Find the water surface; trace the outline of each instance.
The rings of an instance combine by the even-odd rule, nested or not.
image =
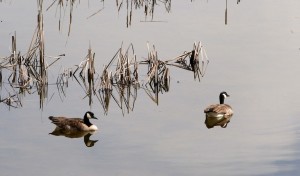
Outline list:
[[[278,1],[264,0],[241,1],[238,5],[234,0],[229,0],[227,7],[227,25],[225,25],[225,1],[204,1],[186,2],[172,1],[171,13],[167,13],[163,7],[158,7],[153,20],[164,22],[139,22],[144,20],[143,10],[134,10],[132,26],[126,28],[126,9],[118,13],[114,2],[105,2],[105,8],[98,14],[88,19],[87,17],[102,7],[102,3],[91,1],[89,6],[84,1],[74,7],[71,33],[68,38],[68,13],[64,15],[62,31],[58,31],[59,14],[54,12],[56,7],[44,12],[46,49],[47,55],[67,54],[49,72],[49,81],[55,83],[59,70],[79,64],[86,55],[90,43],[96,55],[96,68],[99,73],[122,44],[127,47],[132,42],[137,56],[142,59],[147,57],[147,41],[156,46],[160,60],[169,59],[191,49],[194,41],[201,41],[205,47],[210,61],[207,71],[201,82],[195,81],[191,72],[171,67],[171,84],[170,91],[159,96],[158,106],[140,89],[133,111],[123,116],[116,104],[111,102],[107,116],[97,100],[90,106],[83,90],[75,81],[71,81],[65,97],[60,98],[55,85],[49,85],[49,95],[55,96],[46,100],[43,110],[39,110],[39,99],[37,95],[27,95],[22,98],[23,108],[9,110],[7,106],[1,103],[0,138],[0,165],[1,175],[83,175],[222,175],[299,175],[299,144],[300,85],[297,79],[299,75],[300,39],[300,23],[299,0]],[[25,53],[31,40],[36,24],[36,1],[5,1],[0,4],[0,57],[8,56],[11,37],[16,30],[19,50]],[[73,139],[48,135],[54,128],[47,117],[51,115],[66,115],[72,117],[81,117],[87,109],[93,111],[100,119],[92,121],[101,129],[90,138],[98,141],[93,147],[87,148],[82,138]],[[224,89],[232,96],[224,101],[233,107],[235,113],[226,129],[218,127],[207,129],[204,123],[203,109],[210,104],[218,102],[218,94]]]

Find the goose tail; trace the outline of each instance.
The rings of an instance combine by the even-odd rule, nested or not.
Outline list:
[[[55,124],[59,123],[60,119],[56,117],[52,116],[49,116],[49,120],[53,121],[51,122]]]

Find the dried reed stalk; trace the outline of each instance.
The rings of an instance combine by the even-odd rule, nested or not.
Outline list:
[[[84,90],[86,94],[86,98],[87,96],[89,99],[89,105],[93,104],[92,103],[92,94],[96,94],[94,86],[95,85],[94,80],[95,82],[95,72],[96,74],[94,63],[95,55],[96,54],[92,51],[91,46],[89,46],[88,53],[86,57],[84,59],[77,67],[73,73],[73,75],[78,83]],[[78,77],[76,75],[77,71],[80,71]]]

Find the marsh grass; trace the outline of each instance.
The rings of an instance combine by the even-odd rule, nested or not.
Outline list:
[[[37,3],[38,7],[37,22],[37,26],[33,35],[33,37],[28,49],[27,53],[21,56],[21,52],[17,52],[17,37],[16,33],[12,36],[11,55],[7,57],[1,58],[0,65],[1,79],[1,89],[4,82],[3,75],[9,75],[5,87],[6,93],[5,98],[0,97],[0,102],[4,103],[10,107],[21,107],[21,95],[25,96],[26,93],[31,94],[37,92],[39,96],[39,104],[41,109],[43,108],[44,102],[47,97],[48,93],[48,78],[47,71],[48,67],[61,58],[55,56],[56,60],[48,65],[45,59],[45,49],[43,15],[43,0],[38,0]],[[8,84],[10,88],[6,88]],[[5,74],[2,72],[5,71]]]
[[[132,112],[138,95],[138,89],[143,89],[153,102],[155,102],[158,106],[160,93],[169,92],[170,82],[170,67],[175,67],[193,72],[194,79],[200,81],[205,74],[209,61],[203,46],[199,43],[194,43],[193,48],[189,51],[185,51],[180,55],[174,58],[163,60],[159,58],[155,45],[150,46],[147,42],[148,53],[146,59],[138,60],[132,43],[126,49],[122,45],[104,68],[99,74],[95,68],[95,54],[90,45],[87,51],[87,54],[81,62],[73,68],[63,69],[62,73],[58,74],[56,82],[57,90],[62,101],[66,95],[65,91],[68,86],[70,78],[74,78],[85,92],[84,98],[88,98],[90,107],[93,103],[93,98],[96,97],[100,102],[105,114],[107,114],[111,100],[113,100],[121,110],[123,115]],[[8,81],[11,91],[7,91],[8,97],[1,98],[1,102],[6,104],[10,107],[18,107],[22,106],[21,99],[21,95],[37,93],[39,96],[41,110],[45,100],[48,96],[48,78],[47,70],[63,56],[63,54],[56,57],[45,57],[44,50],[43,30],[41,29],[43,25],[39,24],[37,28],[27,53],[23,56],[17,52],[16,39],[16,33],[12,38],[12,54],[8,57],[1,59],[1,66],[0,75],[1,85],[3,85],[3,80],[2,73],[4,69],[11,71],[8,77]],[[142,65],[147,67],[147,72],[141,74],[139,69]],[[49,64],[46,63],[45,58],[50,58],[54,60]],[[147,75],[143,78],[139,75]],[[43,21],[39,18],[38,22]],[[38,16],[42,17],[40,13]]]
[[[74,78],[83,90],[86,95],[82,98],[87,98],[90,106],[93,104],[94,97],[100,102],[105,114],[107,115],[112,99],[121,110],[123,115],[133,111],[138,94],[138,89],[143,89],[152,101],[158,105],[160,93],[169,92],[171,75],[170,72],[170,67],[174,67],[193,72],[194,79],[200,81],[205,74],[209,61],[204,48],[200,42],[193,43],[193,48],[176,57],[169,59],[163,59],[159,58],[155,45],[150,46],[147,42],[148,55],[146,59],[139,59],[135,53],[133,43],[126,48],[122,45],[101,72],[97,72],[95,65],[96,54],[92,50],[91,43],[87,51],[87,54],[80,63],[73,68],[62,69],[62,72],[58,74],[55,85],[56,85],[61,101],[66,95],[66,88],[68,88],[70,78]],[[16,108],[22,106],[22,98],[27,94],[32,94],[37,93],[39,96],[39,105],[42,110],[46,99],[48,99],[48,69],[64,56],[64,53],[55,57],[45,56],[45,50],[43,8],[43,0],[38,0],[37,25],[27,52],[22,55],[17,49],[17,37],[16,33],[12,36],[11,53],[9,57],[0,58],[0,87],[1,89],[0,102],[12,107]],[[129,1],[122,1],[116,0],[119,11],[123,3],[127,3],[127,10],[130,6],[129,16],[132,12],[133,7],[138,8],[145,7],[145,15],[151,14],[152,18],[156,1]],[[63,8],[66,2],[70,3],[70,26],[72,19],[72,11],[75,0],[71,1],[55,0],[48,9],[56,2]],[[171,1],[159,1],[164,3],[167,10],[171,5]],[[140,74],[140,66],[145,66],[148,72]],[[69,34],[71,28],[69,26]],[[142,77],[139,75],[147,75]]]
[[[137,96],[137,89],[139,88],[138,65],[135,53],[134,52],[134,48],[131,43],[128,48],[124,49],[122,45],[121,49],[120,47],[114,56],[110,61],[103,71],[98,84],[100,89],[98,91],[100,99],[99,99],[104,109],[105,113],[107,113],[111,96],[113,99],[123,112],[123,115],[126,109],[128,113],[133,110],[134,106]],[[110,67],[111,69],[114,65],[116,67],[112,70],[109,70]]]
[[[174,58],[163,61],[158,58],[158,55],[154,45],[151,47],[147,43],[148,52],[148,56],[146,60],[138,61],[137,57],[134,51],[134,47],[131,43],[127,49],[124,49],[122,45],[114,56],[104,68],[100,77],[98,89],[99,97],[100,102],[104,110],[105,114],[107,114],[111,98],[112,98],[122,111],[124,116],[124,111],[128,113],[133,110],[135,102],[137,98],[137,90],[141,88],[146,92],[150,99],[158,105],[159,101],[159,94],[165,92],[169,92],[170,82],[170,66],[174,66],[185,70],[192,71],[195,79],[200,80],[205,74],[209,61],[204,48],[200,42],[193,44],[193,48],[191,51],[185,52],[181,55]],[[145,80],[142,80],[139,75],[145,75],[139,73],[139,66],[146,65],[148,69]]]
[[[94,79],[95,73],[95,68],[94,64],[95,54],[92,50],[90,45],[88,52],[88,53],[84,60],[79,64],[73,74],[76,80],[81,86],[84,90],[86,94],[86,98],[87,96],[89,99],[89,105],[93,104],[92,103],[92,95],[95,89],[94,88],[94,83],[95,77]],[[79,79],[75,76],[78,70],[79,72]]]
[[[193,48],[189,51],[185,51],[180,55],[174,58],[163,60],[159,59],[155,46],[147,43],[148,52],[147,59],[139,60],[135,52],[133,44],[130,44],[126,49],[122,44],[115,54],[104,67],[102,71],[97,72],[95,68],[95,54],[90,45],[86,57],[74,68],[64,69],[62,73],[58,76],[56,85],[59,85],[59,94],[65,96],[64,89],[68,86],[68,81],[72,76],[85,92],[84,98],[88,97],[90,106],[92,105],[94,96],[100,102],[105,114],[107,114],[112,100],[121,110],[123,115],[134,110],[136,100],[138,96],[138,90],[140,89],[144,90],[151,100],[158,105],[159,103],[159,95],[169,91],[171,74],[169,66],[193,72],[194,79],[200,81],[205,74],[209,61],[204,48],[200,42],[193,44]],[[146,67],[147,73],[140,73],[139,68],[142,66]],[[142,77],[139,75],[147,75]]]

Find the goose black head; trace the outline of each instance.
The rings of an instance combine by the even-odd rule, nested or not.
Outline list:
[[[85,113],[85,117],[89,119],[97,119],[94,115],[94,113],[90,111],[88,111]]]
[[[224,104],[224,102],[225,98],[230,97],[229,93],[228,95],[227,92],[223,91],[224,92],[221,92],[219,96],[220,104]]]

